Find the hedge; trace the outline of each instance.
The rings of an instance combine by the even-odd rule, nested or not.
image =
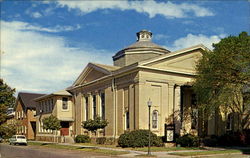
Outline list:
[[[78,143],[89,143],[91,141],[89,136],[85,135],[77,135],[75,139],[75,142]]]
[[[119,146],[124,148],[127,147],[133,147],[131,148],[139,147],[143,147],[148,146],[149,140],[149,131],[147,130],[134,130],[136,131],[127,132],[121,135],[118,140],[118,144]],[[151,138],[151,146],[163,146],[163,143],[160,137],[157,137],[157,135],[151,132],[150,134]]]

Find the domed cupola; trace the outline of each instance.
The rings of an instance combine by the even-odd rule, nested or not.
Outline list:
[[[114,66],[124,67],[125,66],[141,61],[156,57],[170,52],[170,51],[152,42],[151,41],[152,37],[152,33],[146,30],[142,30],[136,34],[137,36],[137,41],[133,44],[123,49],[116,53],[113,57]]]

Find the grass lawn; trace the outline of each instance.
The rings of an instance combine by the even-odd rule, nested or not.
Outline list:
[[[106,150],[102,149],[98,149],[93,146],[88,148],[76,146],[56,144],[52,143],[48,143],[34,142],[29,142],[28,145],[33,145],[43,147],[53,148],[60,149],[74,150],[78,150],[87,152],[91,152],[103,154],[108,155],[118,155],[127,154],[130,152],[120,151]]]
[[[76,143],[84,146],[93,146],[97,147],[95,146],[102,147],[115,148],[120,148],[116,146],[118,145],[112,145],[100,144],[86,143]]]
[[[158,157],[156,155],[152,155],[142,154],[141,155],[137,155],[134,157],[147,157],[151,158]]]
[[[240,150],[208,150],[206,151],[189,152],[183,152],[169,153],[172,155],[187,156],[191,156],[202,155],[206,155],[221,154],[225,154],[238,153],[242,153],[242,151]]]
[[[204,148],[200,147],[152,147],[150,148],[152,152],[159,152],[163,151],[161,152],[168,151],[172,151],[187,150],[204,150]],[[139,151],[143,151],[147,152],[148,151],[148,147],[145,147],[141,148],[131,148],[129,149]]]

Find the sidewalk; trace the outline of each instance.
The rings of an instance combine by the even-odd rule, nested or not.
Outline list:
[[[218,158],[216,157],[223,158],[242,158],[240,157],[246,158],[250,158],[250,155],[243,155],[239,153],[222,154],[206,155],[188,156],[182,156],[172,155],[169,153],[184,152],[197,152],[206,151],[204,150],[180,150],[178,151],[169,151],[155,152],[151,152],[152,157],[167,158],[178,158],[182,157],[183,158],[197,157],[201,157]],[[137,157],[141,155],[147,155],[147,152],[141,151],[130,150],[126,149],[116,148],[103,147],[99,146],[91,146],[79,144],[72,143],[74,144],[66,143],[56,143],[56,144],[68,146],[72,146],[84,148],[91,148],[107,150],[120,151],[129,152],[128,154],[120,155],[118,156],[121,157]],[[54,144],[54,142],[35,141],[29,141],[29,142],[48,143]],[[224,150],[226,149],[216,148],[207,148],[210,150]]]

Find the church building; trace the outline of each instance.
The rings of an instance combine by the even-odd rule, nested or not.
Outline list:
[[[71,93],[74,104],[74,125],[73,130],[76,135],[85,134],[92,136],[103,136],[113,138],[117,138],[126,131],[130,131],[138,129],[148,129],[149,119],[150,119],[151,129],[153,133],[162,136],[166,134],[166,128],[169,124],[173,126],[176,134],[190,133],[197,134],[199,129],[198,120],[198,111],[196,107],[195,95],[191,88],[192,83],[195,75],[195,66],[198,59],[202,56],[202,52],[209,49],[202,45],[197,45],[192,47],[179,50],[172,52],[152,42],[152,33],[146,30],[143,30],[137,33],[137,41],[133,44],[117,52],[113,57],[113,66],[94,63],[89,63],[81,73],[71,87],[66,90]],[[82,122],[90,119],[94,119],[97,115],[109,122],[108,126],[104,130],[100,130],[95,134],[91,133],[82,128]],[[149,117],[149,102],[151,105],[150,118]],[[213,131],[208,131],[208,134],[213,134]]]

